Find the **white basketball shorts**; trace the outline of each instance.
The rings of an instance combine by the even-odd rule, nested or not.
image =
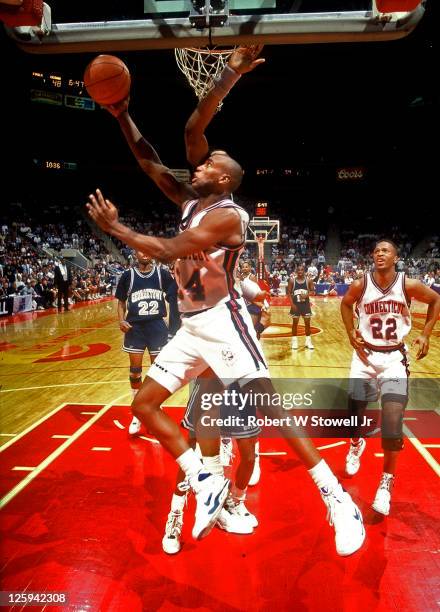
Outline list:
[[[388,352],[382,352],[371,350],[367,350],[368,365],[364,364],[355,350],[352,359],[350,374],[350,385],[349,392],[352,399],[367,402],[374,401],[387,395],[402,397],[408,397],[408,387],[409,365],[406,347]]]
[[[237,380],[241,386],[253,378],[268,378],[269,374],[262,350],[244,301],[240,298],[216,306],[201,313],[190,316],[183,316],[181,327],[174,337],[160,352],[148,372],[148,376],[173,393],[193,379],[197,378],[203,371],[210,367],[218,378],[228,385]]]

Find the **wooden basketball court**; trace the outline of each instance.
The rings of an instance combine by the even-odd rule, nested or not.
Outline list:
[[[54,311],[37,312],[2,321],[1,425],[2,591],[67,591],[69,610],[267,610],[276,606],[281,610],[350,610],[359,608],[371,610],[436,610],[440,596],[438,577],[439,520],[438,481],[440,474],[440,439],[422,437],[416,411],[407,412],[404,431],[410,436],[401,457],[390,517],[380,517],[370,507],[381,470],[380,439],[369,439],[359,475],[351,479],[343,475],[347,439],[317,439],[316,444],[363,511],[367,532],[367,543],[358,553],[346,559],[335,556],[333,531],[325,521],[325,510],[306,472],[280,439],[262,439],[261,482],[248,493],[248,508],[257,515],[261,525],[249,536],[232,535],[216,529],[202,543],[191,540],[194,502],[191,498],[185,513],[182,551],[172,558],[162,552],[161,542],[175,476],[175,464],[148,431],[131,440],[127,434],[131,394],[128,381],[128,356],[120,351],[121,333],[116,324],[116,303],[109,297],[59,315]],[[314,298],[314,352],[301,347],[294,353],[290,347],[288,308],[282,298],[274,299],[272,322],[262,344],[274,378],[336,378],[348,376],[351,352],[339,315],[339,298]],[[439,377],[440,329],[433,331],[429,355],[422,361],[411,363],[411,376],[419,378]],[[187,398],[186,388],[169,399],[166,410],[179,421]],[[409,343],[423,327],[425,305],[413,304],[413,325]],[[431,415],[433,433],[440,415]]]

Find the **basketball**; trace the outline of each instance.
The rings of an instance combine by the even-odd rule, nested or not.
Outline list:
[[[98,104],[105,105],[115,104],[128,96],[130,89],[131,79],[129,71],[124,62],[117,57],[110,55],[99,55],[91,61],[85,69],[84,78],[84,84],[89,94]]]

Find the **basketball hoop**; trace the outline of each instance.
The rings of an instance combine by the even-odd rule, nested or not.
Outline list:
[[[199,100],[203,99],[214,84],[214,79],[220,75],[235,47],[223,48],[213,47],[211,48],[176,48],[175,53],[176,61],[179,68],[186,77],[190,85],[195,92]],[[222,102],[219,102],[217,110],[221,110]]]

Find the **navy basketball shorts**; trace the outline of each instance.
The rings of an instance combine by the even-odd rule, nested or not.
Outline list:
[[[296,310],[290,309],[290,314],[293,318],[306,317],[311,317],[312,315],[310,304],[304,303],[296,303],[295,306],[296,306]]]
[[[197,401],[200,397],[199,389],[201,384],[196,379],[192,392],[190,396],[185,414],[180,424],[194,436],[196,435],[195,418],[198,413],[201,420],[201,425],[198,429],[198,434],[202,436],[206,435],[207,438],[214,437],[217,433],[223,437],[230,437],[238,439],[257,437],[261,434],[261,428],[257,423],[257,415],[255,406],[245,406],[240,408],[229,403],[229,405],[222,404],[218,409],[218,413],[212,423],[213,414],[202,411],[204,409],[197,410]],[[240,393],[240,387],[236,382],[228,387],[228,391],[234,389]]]
[[[147,349],[150,354],[158,354],[167,343],[168,335],[168,329],[164,319],[154,319],[149,321],[131,323],[132,327],[128,332],[124,334],[123,346],[122,348],[124,352],[143,354]]]

